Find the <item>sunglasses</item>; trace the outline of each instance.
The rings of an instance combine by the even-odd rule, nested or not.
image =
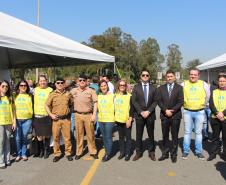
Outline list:
[[[143,74],[140,76],[145,77],[149,77],[149,74]]]
[[[79,82],[86,82],[86,79],[79,79]]]
[[[63,82],[56,82],[56,84],[58,84],[59,86],[59,84],[63,85],[65,83]]]
[[[27,87],[27,85],[25,84],[21,84],[18,86],[23,87]]]
[[[121,87],[125,87],[127,85],[123,84],[118,85]]]
[[[1,85],[2,88],[8,88],[8,85]]]

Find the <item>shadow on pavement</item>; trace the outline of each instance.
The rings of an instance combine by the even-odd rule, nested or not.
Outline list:
[[[216,170],[220,172],[221,175],[224,179],[226,182],[226,163],[221,161],[220,161],[215,164]]]

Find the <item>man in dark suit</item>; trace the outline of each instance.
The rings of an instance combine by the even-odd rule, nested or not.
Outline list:
[[[171,129],[172,141],[171,158],[173,163],[177,161],[178,139],[178,135],[180,126],[181,118],[182,118],[181,109],[184,100],[183,95],[183,88],[179,84],[175,83],[175,74],[172,70],[168,70],[166,73],[166,79],[167,83],[166,84],[161,86],[157,89],[158,99],[158,104],[161,110],[160,115],[161,122],[162,128],[163,141],[162,150],[162,156],[157,160],[162,161],[168,158],[169,158],[170,147],[169,144],[169,132]]]
[[[140,78],[140,82],[136,85],[135,86],[132,93],[132,102],[134,109],[134,115],[136,122],[136,154],[133,159],[133,161],[135,161],[142,157],[143,151],[142,140],[144,128],[145,124],[147,126],[146,127],[150,143],[149,144],[149,149],[148,147],[149,155],[150,159],[154,161],[156,160],[155,155],[154,133],[154,124],[156,117],[155,112],[155,108],[157,104],[156,97],[156,88],[149,82],[150,80],[150,75],[149,71],[145,69],[141,71]]]

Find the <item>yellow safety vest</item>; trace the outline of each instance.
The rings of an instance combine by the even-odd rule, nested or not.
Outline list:
[[[16,117],[18,119],[31,119],[33,114],[32,105],[32,97],[30,95],[26,94],[18,94],[15,99],[15,103]]]
[[[115,121],[114,116],[114,94],[109,94],[105,95],[99,94],[98,97],[98,121],[101,122],[113,122]]]
[[[189,82],[188,80],[184,82],[184,107],[185,109],[196,110],[203,109],[205,107],[205,103],[206,93],[204,87],[204,82],[200,80],[194,83]]]
[[[47,116],[48,114],[45,109],[45,104],[48,97],[50,93],[51,91],[52,93],[52,88],[48,87],[44,89],[39,88],[41,87],[36,87],[34,90],[34,114],[37,115]]]
[[[13,118],[12,103],[10,103],[8,98],[7,96],[3,96],[2,98],[1,96],[0,105],[0,125],[8,125],[13,123]]]
[[[226,108],[226,90],[215,89],[213,92],[213,101],[214,105],[216,108],[218,112],[223,112]],[[211,116],[214,118],[216,118],[216,116],[214,115]],[[226,119],[226,116],[223,117]]]
[[[118,94],[116,94],[114,102],[115,106],[115,121],[119,122],[120,123],[126,123],[127,119],[128,121],[129,116],[130,104],[130,100],[131,94],[128,93],[124,95]]]

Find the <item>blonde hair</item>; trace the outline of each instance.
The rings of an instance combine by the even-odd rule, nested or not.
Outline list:
[[[128,93],[127,90],[127,83],[126,79],[122,79],[118,80],[118,81],[116,85],[116,93],[120,93],[119,86],[120,88],[120,83],[123,82],[125,82],[125,92],[123,92],[124,94]]]

